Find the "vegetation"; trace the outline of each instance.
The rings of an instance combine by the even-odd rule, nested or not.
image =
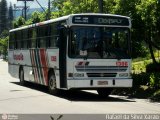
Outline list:
[[[8,28],[7,14],[7,4],[6,0],[1,0],[0,5],[0,33],[4,32],[2,31]]]
[[[10,9],[8,9],[6,0],[1,0],[0,5],[0,56],[3,55],[5,60],[7,55],[8,41],[9,37],[7,36],[9,35],[8,32],[9,29],[12,28],[13,14],[13,10],[12,5],[11,3],[9,8]]]
[[[0,43],[0,54],[3,54],[4,55],[4,59],[6,59],[7,54],[8,42],[9,37],[8,36],[8,31],[6,30],[4,30],[1,35],[0,38],[1,36]]]
[[[120,92],[120,94],[127,94],[133,97],[146,98],[150,98],[152,100],[160,101],[160,91],[159,93],[160,87],[160,74],[159,63],[156,64],[151,61],[153,60],[149,59],[147,60],[148,59],[144,58],[146,60],[139,61],[138,61],[135,59],[132,65],[132,72],[133,84],[133,88],[129,89],[124,89],[116,91],[117,92],[115,93]],[[155,52],[154,56],[156,56],[156,60],[159,61],[159,52]],[[140,58],[137,59],[140,60]]]

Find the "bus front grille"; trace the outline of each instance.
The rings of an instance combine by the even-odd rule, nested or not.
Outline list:
[[[87,76],[90,77],[116,77],[117,73],[87,73]]]
[[[127,70],[128,66],[121,67],[117,66],[75,66],[77,71],[82,72],[84,71],[89,72],[94,72],[92,71],[97,72],[103,72],[101,73],[105,72],[103,73],[112,72],[114,73],[115,71],[115,73],[120,72],[125,72]]]

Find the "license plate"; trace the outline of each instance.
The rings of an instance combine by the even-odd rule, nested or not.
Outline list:
[[[108,81],[98,81],[98,85],[108,85]]]

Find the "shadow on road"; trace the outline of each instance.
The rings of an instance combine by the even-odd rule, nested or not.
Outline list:
[[[123,98],[118,97],[120,98],[109,96],[108,98],[103,98],[98,95],[98,94],[85,91],[73,90],[75,91],[71,90],[59,90],[59,94],[58,95],[54,95],[54,96],[65,99],[72,101],[78,101],[76,102],[85,101],[92,102],[90,101],[97,102],[136,102],[133,100],[127,100]],[[35,84],[28,82],[27,82],[25,86],[23,86],[34,90],[35,90],[47,93],[48,94],[49,94],[48,91],[47,87],[40,85]],[[11,82],[11,83],[21,86],[19,82]],[[18,91],[18,90],[14,90],[10,92],[17,91]]]

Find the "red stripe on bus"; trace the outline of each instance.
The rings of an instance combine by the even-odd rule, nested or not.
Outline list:
[[[33,60],[33,54],[31,49],[30,48],[30,52],[31,64],[33,72],[34,73],[35,73],[33,65],[34,65]],[[34,82],[36,78],[35,79],[35,74],[33,74],[34,76]]]
[[[33,65],[33,67],[35,78],[35,80],[38,84],[38,82],[37,69],[36,70],[35,59],[35,55],[34,50],[31,50],[32,52]]]
[[[46,54],[46,53],[45,49],[40,49],[40,56],[42,67],[44,78],[45,81],[43,81],[47,84],[45,85],[48,85],[48,69],[46,57],[47,57]]]

